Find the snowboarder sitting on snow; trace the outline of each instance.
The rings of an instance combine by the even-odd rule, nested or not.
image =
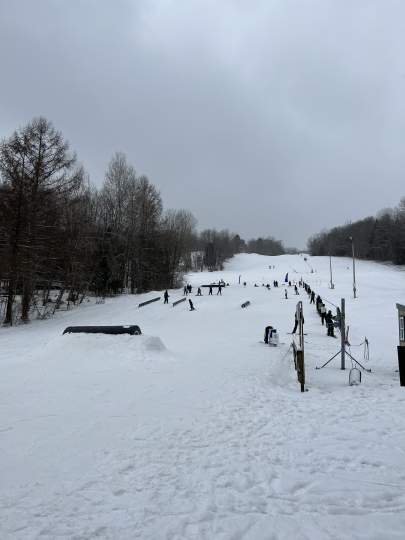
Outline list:
[[[167,289],[164,294],[164,304],[168,304],[168,300],[169,296]]]
[[[265,327],[264,341],[267,345],[269,341],[269,335],[271,331],[272,329],[273,331],[273,327],[269,325]]]

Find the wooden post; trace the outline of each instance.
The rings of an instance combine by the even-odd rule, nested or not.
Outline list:
[[[305,376],[304,355],[304,351],[302,350],[297,350],[296,355],[297,353],[297,361],[298,381],[300,382],[301,388],[301,392],[305,392]]]

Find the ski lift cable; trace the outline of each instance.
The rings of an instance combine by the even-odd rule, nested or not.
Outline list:
[[[358,347],[364,345],[363,354],[363,362],[365,363],[369,362],[370,357],[369,352],[369,342],[367,338],[365,337],[364,341],[360,344],[356,345],[350,345],[349,347],[349,351],[351,355],[351,346]],[[352,366],[353,364],[353,359],[352,361]]]
[[[341,308],[332,302],[323,297],[322,300],[325,301],[330,304],[334,306],[335,307],[340,309]]]
[[[290,350],[292,347],[292,342],[286,352],[281,359],[281,362],[284,361],[284,360],[287,356],[289,354]]]

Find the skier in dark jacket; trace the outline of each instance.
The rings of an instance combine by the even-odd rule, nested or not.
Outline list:
[[[331,337],[335,337],[334,334],[334,327],[333,316],[331,310],[329,310],[326,315],[325,317],[325,321],[327,326],[327,335]]]
[[[311,303],[315,304],[315,292],[313,291],[312,290],[311,295],[310,304],[313,304]]]
[[[326,315],[326,308],[324,304],[325,303],[321,303],[320,308],[320,313],[322,326],[324,326]]]
[[[293,334],[295,334],[298,326],[298,320],[297,313],[295,313],[294,323],[294,327],[292,333]],[[302,317],[302,322],[304,325],[304,320]]]
[[[168,300],[169,296],[167,289],[164,294],[164,304],[168,304]]]
[[[189,299],[190,311],[196,310],[195,309],[193,303],[191,300],[192,299]]]
[[[199,287],[198,286],[197,295],[198,296],[202,296],[201,288]]]
[[[220,284],[219,283],[218,288],[217,295],[222,295],[222,285]]]
[[[212,295],[213,291],[212,286],[211,284],[209,287],[209,295]]]

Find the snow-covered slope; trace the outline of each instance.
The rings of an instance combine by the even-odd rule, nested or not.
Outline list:
[[[396,355],[397,329],[395,302],[405,303],[404,269],[359,261],[357,271],[359,299],[352,300],[351,260],[334,259],[335,290],[328,289],[329,259],[311,258],[308,265],[301,256],[266,257],[255,255],[236,255],[223,272],[193,274],[187,277],[194,286],[221,278],[230,283],[221,296],[192,296],[197,311],[190,312],[185,302],[174,308],[158,302],[138,310],[138,302],[154,294],[110,299],[103,305],[92,305],[23,327],[0,329],[0,539],[40,539],[174,539],[403,539],[405,526],[405,390],[399,386]],[[345,296],[353,355],[363,362],[363,348],[354,346],[369,337],[371,374],[364,374],[361,386],[348,387],[348,370],[341,372],[338,358],[322,371],[314,368],[338,351],[339,341],[327,337],[315,310],[302,290],[306,332],[307,393],[300,394],[289,350],[296,300],[291,289],[286,301],[283,288],[267,290],[260,283],[283,282],[286,271],[292,281],[303,277],[324,299],[336,304]],[[65,326],[73,324],[121,324],[140,324],[143,336],[61,335]],[[272,349],[261,343],[266,324],[278,327],[281,345]],[[170,302],[181,297],[181,291],[170,291]],[[239,307],[244,300],[252,301],[247,310]],[[247,286],[238,285],[239,274]]]

